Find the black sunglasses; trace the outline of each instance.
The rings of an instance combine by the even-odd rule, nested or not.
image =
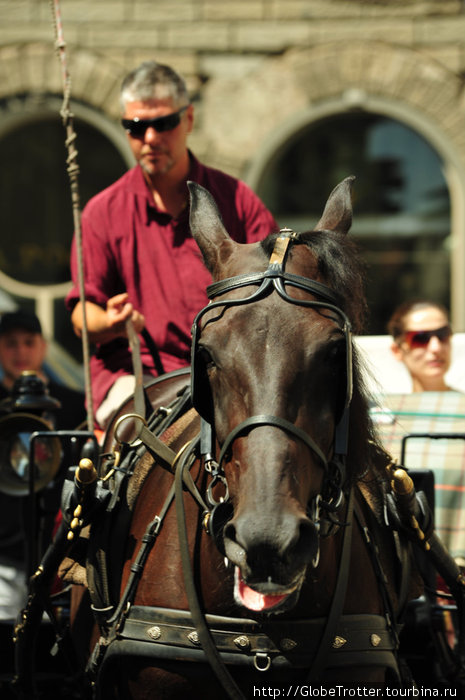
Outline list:
[[[423,347],[422,348],[427,346],[432,337],[437,337],[439,341],[444,342],[453,334],[449,325],[433,330],[406,331],[404,335],[405,342],[408,344],[411,349]]]
[[[143,137],[147,129],[151,127],[159,133],[173,130],[179,125],[182,113],[187,109],[188,104],[172,114],[151,119],[142,119],[136,118],[132,120],[123,118],[121,121],[123,127],[132,137]]]

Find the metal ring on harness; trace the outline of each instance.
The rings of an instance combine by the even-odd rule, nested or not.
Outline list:
[[[207,493],[206,493],[209,504],[213,507],[218,505],[229,500],[229,490],[227,481],[225,476],[221,473],[215,473],[213,477],[207,488]],[[219,483],[221,483],[225,491],[223,496],[217,501],[213,495],[213,488]]]
[[[271,666],[271,657],[265,652],[257,652],[254,657],[253,662],[254,667],[257,671],[264,672],[268,671]],[[264,666],[259,665],[259,661],[264,661]]]
[[[114,436],[116,441],[121,445],[125,444],[134,447],[139,445],[143,442],[140,438],[140,434],[143,426],[147,426],[147,420],[138,413],[129,413],[123,415],[116,421],[114,429]],[[134,435],[131,439],[127,439],[124,435],[120,435],[124,427],[128,427],[128,421],[132,419],[134,422],[134,428],[133,426]],[[139,429],[137,429],[137,422],[141,423]]]

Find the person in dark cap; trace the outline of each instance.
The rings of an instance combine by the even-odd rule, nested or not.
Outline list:
[[[46,353],[47,345],[43,336],[40,322],[35,314],[24,311],[5,312],[0,319],[0,364],[3,370],[3,376],[0,391],[0,398],[4,398],[9,395],[15,382],[24,370],[32,370],[37,372],[45,382],[46,378],[43,373],[42,366]]]
[[[0,318],[0,367],[3,372],[0,382],[0,418],[15,408],[15,400],[22,395],[17,391],[26,376],[22,373],[34,373],[32,386],[40,386],[41,395],[50,397],[50,404],[55,408],[46,414],[40,414],[48,423],[51,429],[62,430],[74,430],[81,427],[86,417],[84,393],[58,383],[47,376],[43,366],[47,350],[47,346],[38,317],[33,313],[23,310],[4,313]],[[25,601],[25,580],[26,538],[22,516],[23,504],[28,497],[7,494],[0,485],[0,674],[12,672],[12,658],[11,629],[17,614]],[[61,482],[58,476],[41,493],[41,508],[47,512],[47,529],[44,525],[44,541],[51,531],[58,507]],[[24,409],[25,414],[32,412]]]
[[[42,333],[40,321],[35,314],[24,310],[4,313],[0,319],[0,364],[3,374],[0,384],[0,401],[10,396],[15,383],[24,371],[34,371],[46,386],[51,397],[57,399],[61,405],[54,418],[54,428],[61,430],[72,430],[78,428],[85,420],[86,416],[83,393],[50,379],[45,372],[43,366],[47,351],[47,343]]]

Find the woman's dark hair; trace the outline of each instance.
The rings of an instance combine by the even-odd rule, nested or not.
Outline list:
[[[447,309],[440,303],[425,299],[419,299],[415,300],[407,301],[398,306],[394,311],[387,325],[388,333],[396,340],[405,333],[405,319],[407,315],[419,310],[431,307],[438,309],[448,318],[449,316]]]

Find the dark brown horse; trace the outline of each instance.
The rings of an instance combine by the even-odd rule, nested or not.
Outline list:
[[[92,522],[87,583],[100,627],[91,665],[100,698],[254,698],[254,689],[268,687],[286,693],[298,683],[399,683],[397,620],[413,590],[408,550],[396,546],[382,515],[390,461],[378,444],[371,424],[357,356],[352,349],[351,331],[360,332],[365,306],[359,260],[347,234],[352,219],[349,177],[332,192],[316,230],[298,235],[285,230],[251,246],[236,244],[227,234],[211,196],[199,186],[191,184],[191,229],[214,281],[207,291],[212,302],[198,314],[193,327],[192,395],[193,407],[161,430],[163,442],[177,458],[157,453],[157,443],[140,433],[143,445],[130,447],[123,435],[138,419],[121,418],[116,431],[122,445],[120,465],[106,483],[112,484],[107,505]],[[157,403],[168,404],[187,381],[183,374],[156,383]],[[114,422],[105,446],[112,445]]]

